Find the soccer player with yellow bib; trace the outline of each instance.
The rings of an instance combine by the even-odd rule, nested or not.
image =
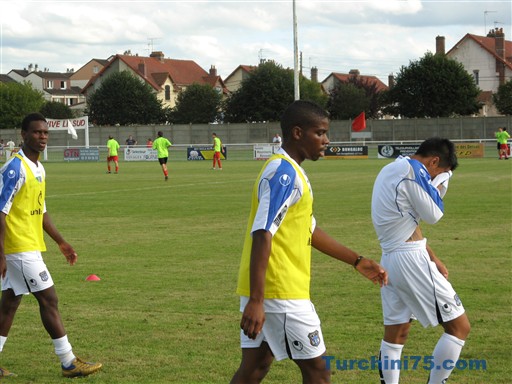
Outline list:
[[[387,274],[378,264],[339,243],[319,228],[313,215],[313,194],[307,175],[300,165],[306,158],[315,161],[323,156],[329,142],[328,137],[329,121],[327,113],[316,104],[305,101],[295,101],[285,111],[281,120],[283,145],[264,165],[253,188],[251,208],[240,267],[237,292],[240,296],[242,362],[230,383],[258,383],[264,378],[274,360],[291,359],[300,367],[304,383],[330,383],[330,373],[322,356],[326,350],[318,316],[310,299],[310,281],[311,247],[339,260],[352,265],[364,276],[376,283],[387,284]]]
[[[53,223],[46,210],[45,199],[45,169],[39,161],[39,155],[46,147],[49,131],[46,119],[40,113],[32,113],[24,118],[21,131],[23,142],[21,150],[0,169],[0,272],[2,293],[0,303],[0,353],[4,347],[17,310],[24,294],[32,293],[37,300],[39,305],[41,320],[53,343],[55,351],[61,362],[63,376],[68,377],[86,376],[99,370],[103,364],[86,362],[75,356],[65,330],[58,308],[58,299],[52,278],[41,255],[46,249],[43,234],[43,229],[58,245],[60,250],[71,266],[76,263],[77,255],[72,246],[66,242]],[[0,378],[14,374],[0,367]]]

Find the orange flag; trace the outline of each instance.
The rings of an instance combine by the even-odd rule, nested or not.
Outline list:
[[[357,132],[364,130],[366,127],[365,112],[363,111],[353,120],[352,125],[352,131]]]

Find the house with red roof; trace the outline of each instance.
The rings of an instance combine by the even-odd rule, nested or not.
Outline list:
[[[339,84],[348,82],[350,79],[355,78],[362,82],[370,85],[374,85],[377,92],[381,92],[388,89],[388,86],[375,76],[361,75],[359,70],[355,69],[351,69],[348,74],[334,72],[330,74],[323,80],[321,84],[326,92],[329,93]]]
[[[498,114],[493,104],[492,95],[496,93],[500,85],[501,85],[512,79],[512,41],[506,39],[502,28],[490,30],[487,36],[480,36],[471,34],[467,34],[452,47],[446,54],[446,56],[455,60],[462,64],[468,73],[474,77],[477,86],[482,90],[478,100],[484,104],[480,114],[484,116],[492,116]],[[439,35],[436,39],[436,53],[440,53],[445,54],[445,38]]]
[[[172,108],[176,105],[176,101],[179,93],[183,91],[190,85],[195,83],[200,84],[207,84],[211,86],[220,93],[224,95],[228,92],[220,76],[217,75],[216,69],[213,65],[208,73],[195,62],[191,60],[183,60],[166,58],[162,52],[157,51],[151,53],[149,57],[145,57],[131,54],[118,54],[112,57],[99,73],[90,80],[85,86],[82,91],[86,96],[99,88],[103,80],[111,74],[115,72],[128,71],[151,87],[157,95],[158,99],[162,101],[164,107]]]

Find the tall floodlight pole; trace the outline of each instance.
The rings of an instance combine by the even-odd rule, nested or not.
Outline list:
[[[297,26],[296,7],[295,0],[293,0],[293,25],[294,47],[294,100],[300,100],[299,76],[299,56],[298,47]]]

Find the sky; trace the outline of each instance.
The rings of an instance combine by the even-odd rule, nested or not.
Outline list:
[[[184,0],[102,1],[0,0],[0,74],[7,74],[10,70],[28,68],[29,64],[37,64],[40,71],[46,68],[52,72],[65,72],[71,69],[77,70],[93,59],[107,59],[111,56],[129,51],[140,56],[148,56],[153,51],[162,51],[167,58],[193,60],[208,72],[213,65],[223,80],[240,65],[256,65],[262,60],[273,60],[286,68],[294,68],[294,24],[292,0]],[[325,0],[295,0],[298,50],[304,75],[309,78],[311,67],[317,67],[320,82],[333,72],[347,73],[352,69],[358,69],[362,75],[376,76],[387,84],[389,75],[398,73],[401,67],[420,59],[428,51],[435,52],[435,36],[445,36],[446,52],[468,33],[483,36],[492,28],[503,28],[506,40],[512,40],[512,0],[489,1],[407,0],[371,0],[365,1]]]

